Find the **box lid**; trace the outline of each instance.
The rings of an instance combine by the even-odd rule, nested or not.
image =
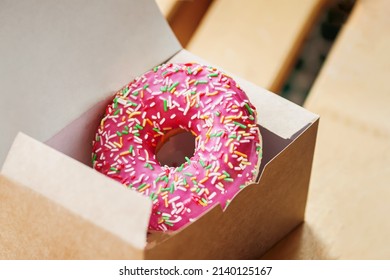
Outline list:
[[[163,62],[179,51],[181,47],[153,1],[122,0],[108,1],[101,0],[69,1],[52,1],[46,0],[26,1],[1,1],[0,6],[0,135],[0,164],[2,163],[17,132],[22,131],[41,141],[47,140],[67,124],[75,119],[92,106],[133,78],[154,66]]]

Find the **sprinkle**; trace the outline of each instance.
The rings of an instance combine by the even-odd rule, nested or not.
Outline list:
[[[153,166],[151,164],[147,162],[148,163],[145,163],[144,167],[151,169],[149,170],[154,170]]]
[[[191,164],[191,161],[190,160],[186,155],[185,159],[188,164]]]
[[[253,113],[253,111],[248,104],[249,103],[245,103],[245,105],[244,105],[248,111],[248,112],[251,116]]]
[[[125,152],[122,152],[121,151],[120,156],[124,156],[130,154],[130,151],[123,151]]]
[[[137,107],[138,105],[138,104],[131,101],[127,101],[127,103],[134,107]]]
[[[175,189],[175,186],[173,182],[172,182],[170,186],[169,191],[171,193],[173,193]]]
[[[138,124],[136,124],[135,127],[136,128],[140,130],[144,129],[142,128],[144,127]]]
[[[238,151],[234,151],[234,154],[236,154],[245,158],[247,158],[247,155],[242,153]]]
[[[194,85],[197,86],[195,85],[202,84],[206,84],[209,82],[206,80],[197,80]]]
[[[180,82],[175,82],[172,86],[171,84],[171,88],[170,86],[168,90],[170,93],[179,83]]]
[[[208,205],[207,200],[206,201],[203,197],[202,199],[198,201],[199,204],[205,207]]]
[[[210,77],[217,77],[218,75],[218,73],[211,73],[207,76]]]
[[[129,115],[128,119],[129,119],[137,115],[140,115],[142,113],[139,111],[135,111],[137,112],[133,112],[130,114]]]
[[[168,111],[167,104],[167,100],[164,99],[163,102],[164,110],[165,112]]]
[[[246,128],[246,125],[243,124],[235,121],[233,123],[240,127],[244,129]]]
[[[123,88],[121,92],[122,94],[123,95],[127,94],[129,91],[130,90],[126,87],[127,88]]]
[[[144,191],[150,187],[150,184],[148,184],[144,183],[140,185],[137,189],[139,192],[143,192]]]
[[[205,177],[198,182],[201,184],[202,184],[206,182],[209,178],[210,177]]]
[[[147,117],[146,121],[149,125],[153,126],[153,122],[148,118]]]
[[[121,171],[113,167],[110,167],[110,170],[113,171],[117,172],[118,173]]]
[[[220,92],[217,91],[213,91],[215,92],[207,93],[206,92],[206,96],[214,96],[218,94]]]
[[[181,164],[180,167],[178,167],[177,171],[180,172],[183,170],[184,166],[184,164]]]
[[[166,92],[167,90],[167,86],[163,86],[161,88],[160,86],[160,90],[163,92]]]
[[[153,191],[150,195],[151,200],[153,201],[157,199],[158,197],[159,196],[155,193]]]

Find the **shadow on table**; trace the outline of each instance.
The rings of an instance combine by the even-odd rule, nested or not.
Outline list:
[[[278,260],[288,260],[311,259],[315,260],[332,259],[336,259],[326,252],[326,248],[314,231],[311,229],[309,224],[303,223],[296,228],[289,234],[268,251],[266,254],[261,257],[261,259]]]

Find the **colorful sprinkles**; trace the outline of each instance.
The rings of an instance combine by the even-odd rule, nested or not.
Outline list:
[[[149,226],[149,230],[164,231],[176,230],[196,219],[209,208],[217,204],[226,207],[238,192],[256,179],[262,155],[261,136],[256,121],[256,110],[242,90],[233,79],[214,68],[192,63],[183,64],[167,64],[159,66],[137,78],[117,92],[112,103],[106,109],[105,115],[100,124],[93,145],[92,162],[95,169],[120,182],[127,187],[149,196],[153,203],[153,208]],[[186,157],[184,163],[177,167],[161,166],[156,157],[156,147],[164,138],[166,133],[175,129],[185,129],[195,136],[195,150],[192,158]]]

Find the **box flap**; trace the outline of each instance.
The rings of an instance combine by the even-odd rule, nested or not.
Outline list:
[[[136,248],[143,249],[146,244],[146,234],[151,208],[151,201],[137,192],[126,189],[118,183],[84,165],[25,135],[20,133],[14,142],[1,171],[2,175],[9,179],[27,187],[76,214],[122,239]]]
[[[33,259],[122,259],[144,259],[144,250],[134,247],[117,236],[71,212],[67,209],[30,189],[18,183],[7,178],[0,174],[0,256],[0,260]]]
[[[154,1],[122,0],[110,1],[98,0],[74,1],[26,0],[22,1],[0,1],[0,131],[0,164],[2,163],[11,143],[18,131],[23,131],[41,141],[45,141],[96,103],[122,86],[136,76],[156,65],[162,63],[182,48],[173,34]]]

